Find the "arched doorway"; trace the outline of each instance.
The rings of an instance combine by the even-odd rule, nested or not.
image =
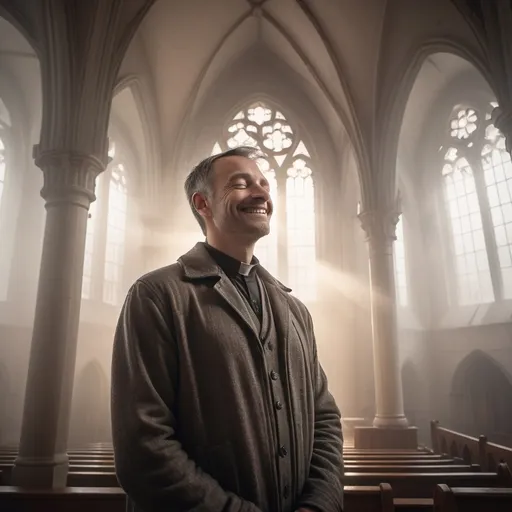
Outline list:
[[[512,446],[512,379],[504,369],[489,356],[480,350],[476,350],[466,357],[459,365],[454,375],[452,383],[450,417],[451,415],[451,425],[454,429],[473,436],[484,434],[488,437],[489,441]]]

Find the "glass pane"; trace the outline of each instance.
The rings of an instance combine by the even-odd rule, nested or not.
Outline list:
[[[104,274],[103,301],[115,305],[119,304],[122,299],[121,295],[122,291],[122,280],[124,260],[126,216],[127,206],[127,195],[125,171],[123,164],[115,164],[111,169],[111,176],[109,186],[108,214],[105,257]]]
[[[295,294],[304,301],[314,300],[316,296],[316,265],[314,209],[314,186],[311,171],[302,159],[296,159],[288,170],[286,192],[287,208],[286,212],[288,239],[288,268],[293,271],[289,273],[289,284]]]
[[[451,147],[445,155],[445,167],[450,162],[450,172],[444,172],[445,198],[450,216],[450,220],[457,278],[458,303],[462,305],[484,303],[494,300],[489,264],[486,249],[479,204],[475,190],[476,186],[472,170],[467,160],[459,155],[459,150]],[[457,132],[453,136],[463,139],[469,136],[465,129],[465,123],[469,122],[466,113],[457,117]],[[499,200],[498,191],[496,187],[494,191],[497,200]]]
[[[316,297],[316,268],[314,190],[310,154],[305,144],[297,138],[290,124],[282,113],[261,102],[256,102],[238,112],[227,129],[228,137],[214,146],[212,153],[218,152],[221,147],[233,148],[242,144],[257,147],[268,156],[258,161],[262,171],[269,181],[271,194],[274,205],[274,212],[270,226],[270,234],[257,242],[255,253],[263,266],[279,279],[279,262],[287,266],[287,284],[300,299],[313,301]],[[287,248],[287,262],[279,253],[279,247],[284,245],[279,239],[278,218],[279,214],[286,225]],[[286,190],[281,190],[278,198],[278,183],[286,183]]]
[[[279,208],[277,184],[275,172],[273,169],[266,170],[262,164],[262,170],[270,185],[270,193],[273,204],[273,214],[270,223],[270,233],[258,241],[255,248],[255,254],[263,266],[274,276],[278,276],[278,228],[277,221]]]
[[[512,267],[511,255],[512,245],[512,178],[510,154],[505,150],[505,140],[500,131],[490,123],[486,131],[487,143],[482,151],[482,164],[486,178],[486,187],[487,195],[491,209],[491,215],[494,231],[503,284],[503,294],[506,299],[512,298],[512,284],[510,274]]]

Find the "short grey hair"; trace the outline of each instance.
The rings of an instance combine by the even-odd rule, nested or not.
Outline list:
[[[202,230],[203,234],[206,235],[206,224],[203,218],[196,209],[193,202],[193,197],[195,193],[200,193],[208,197],[211,195],[211,177],[213,168],[216,161],[222,158],[232,156],[238,156],[253,159],[263,158],[266,155],[258,148],[250,146],[239,146],[220,153],[216,154],[204,159],[195,166],[189,174],[186,179],[184,187],[188,202],[193,213]]]

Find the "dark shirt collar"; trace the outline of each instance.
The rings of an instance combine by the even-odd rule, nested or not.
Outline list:
[[[254,255],[250,264],[243,263],[208,244],[208,242],[204,242],[204,245],[211,256],[228,277],[235,277],[239,274],[246,276],[253,274],[253,270],[260,264],[258,260]]]

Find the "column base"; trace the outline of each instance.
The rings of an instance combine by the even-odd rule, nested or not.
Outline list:
[[[418,431],[417,427],[398,428],[384,427],[363,427],[355,427],[354,438],[354,447],[358,449],[409,449],[414,450],[418,448]]]
[[[377,428],[407,428],[409,425],[407,418],[403,415],[391,416],[382,416],[376,415],[373,421],[373,426]]]
[[[67,479],[69,468],[69,462],[44,461],[16,461],[11,474],[11,485],[15,486],[31,488],[62,488],[67,486]]]

